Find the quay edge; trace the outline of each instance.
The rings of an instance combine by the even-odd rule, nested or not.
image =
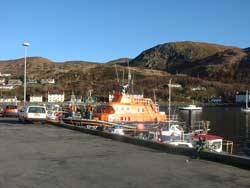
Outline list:
[[[78,126],[68,124],[54,121],[50,121],[50,124],[60,127],[78,131],[89,134],[99,136],[126,143],[142,146],[158,150],[164,152],[174,154],[184,155],[189,157],[192,158],[195,156],[197,156],[197,152],[194,148],[190,148],[178,147],[167,144],[163,144],[150,141],[146,140],[143,140],[127,136],[114,134],[106,132],[96,130],[92,130],[88,129]],[[250,158],[236,155],[233,155],[217,153],[211,152],[203,151],[199,153],[199,158],[205,160],[216,162],[229,165],[238,167],[239,168],[250,170]]]

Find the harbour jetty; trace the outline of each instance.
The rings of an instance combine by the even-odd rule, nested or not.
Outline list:
[[[114,141],[114,140],[70,130],[47,124],[19,124],[13,119],[2,118],[0,121],[0,149],[1,153],[0,158],[1,162],[0,164],[1,170],[0,187],[34,187],[38,188],[51,187],[70,187],[74,188],[87,187],[115,187],[119,188],[126,187],[157,187],[210,187],[231,188],[235,187],[248,188],[250,184],[250,171],[232,166],[209,161],[192,159],[189,156],[172,154],[150,148]],[[118,138],[123,138],[115,135]]]

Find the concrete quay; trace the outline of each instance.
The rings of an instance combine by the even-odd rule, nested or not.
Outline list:
[[[0,118],[0,187],[7,188],[13,188],[17,187],[26,188],[36,187],[41,188],[47,187],[55,188],[102,187],[113,188],[138,187],[183,187],[187,188],[192,187],[207,188],[224,187],[231,188],[235,187],[240,188],[250,188],[250,171],[227,165],[203,160],[194,160],[187,156],[171,154],[148,148],[115,141],[110,139],[61,128],[46,124],[19,124],[16,119],[12,119]]]

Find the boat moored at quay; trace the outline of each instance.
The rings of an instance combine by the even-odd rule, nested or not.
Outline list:
[[[180,122],[174,121],[168,117],[164,111],[160,111],[157,103],[150,98],[146,98],[142,95],[137,95],[131,92],[131,76],[129,71],[128,80],[128,84],[120,86],[113,94],[109,95],[109,102],[99,105],[87,105],[86,107],[85,116],[81,118],[77,117],[71,117],[63,118],[63,121],[70,124],[83,127],[83,128],[99,130],[121,135],[131,136],[140,139],[149,140],[165,144],[170,144],[185,147],[197,147],[198,142],[195,138],[196,136],[200,137],[200,135],[206,135],[208,130],[205,126],[198,132],[193,130],[186,132]],[[222,150],[212,150],[213,144],[209,144],[211,139],[207,141],[207,148],[212,151],[219,152]],[[222,138],[220,144],[222,149]],[[202,136],[204,140],[206,137]]]
[[[129,136],[140,139],[147,140],[164,144],[169,144],[176,146],[194,148],[198,147],[200,139],[203,141],[204,150],[221,153],[224,143],[223,138],[218,136],[208,134],[209,129],[207,121],[203,121],[199,127],[187,130],[184,125],[180,122],[169,121],[165,113],[159,111],[159,106],[149,98],[144,98],[143,96],[131,95],[129,94],[116,92],[109,98],[111,99],[109,103],[96,107],[96,109],[86,108],[86,110],[93,109],[91,118],[68,117],[62,119],[65,123],[84,128],[107,132],[114,134]],[[227,145],[227,152],[232,154],[232,145]]]
[[[143,95],[136,95],[130,94],[123,92],[116,92],[112,95],[109,96],[110,100],[107,104],[103,105],[97,107],[96,111],[93,114],[93,119],[98,120],[107,121],[117,123],[154,123],[165,122],[167,121],[167,117],[165,113],[166,112],[163,112],[159,111],[159,105],[156,103],[151,100],[153,99],[148,98],[144,98]]]

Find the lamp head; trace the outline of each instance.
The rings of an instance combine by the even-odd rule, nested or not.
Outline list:
[[[25,41],[22,45],[26,47],[30,46],[30,43],[26,42]]]

